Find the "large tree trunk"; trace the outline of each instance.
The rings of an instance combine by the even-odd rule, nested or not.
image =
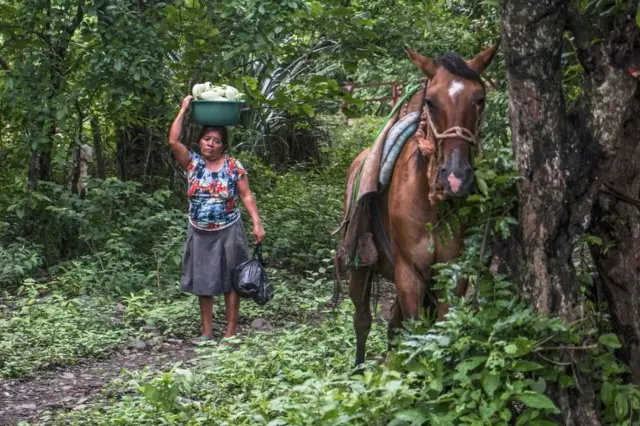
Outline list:
[[[640,98],[636,96],[633,109],[624,125],[620,150],[605,179],[607,187],[597,199],[593,219],[593,233],[601,238],[603,242],[602,246],[594,248],[594,257],[603,285],[604,295],[609,307],[614,326],[621,339],[623,345],[618,356],[629,364],[633,382],[640,386],[640,201],[640,157]]]
[[[572,262],[574,239],[591,228],[594,205],[603,183],[614,169],[638,170],[627,150],[637,146],[637,133],[624,137],[622,130],[626,122],[640,120],[631,116],[633,105],[638,102],[637,83],[618,62],[622,49],[634,43],[619,43],[619,38],[637,37],[637,31],[609,31],[610,38],[592,45],[593,33],[582,33],[598,26],[569,9],[569,0],[543,0],[536,2],[525,0],[510,0],[504,3],[502,20],[510,102],[509,109],[516,166],[523,178],[518,185],[520,226],[512,247],[509,261],[514,278],[520,283],[523,297],[541,313],[558,315],[571,322],[583,316],[584,307]],[[578,389],[552,388],[551,392],[561,407],[566,425],[599,425],[598,403],[590,377],[581,377]],[[563,71],[561,57],[563,50],[563,33],[568,26],[573,31],[578,43],[580,60],[585,70],[585,83],[576,108],[568,111],[562,88]],[[625,325],[635,311],[619,304],[610,307],[619,311]],[[638,273],[632,260],[623,263],[616,259],[619,267],[626,269],[623,275]],[[620,232],[630,239],[629,232],[615,225],[616,232],[609,231],[605,234],[619,242],[614,234]],[[597,259],[605,277],[611,272],[601,259]],[[621,19],[617,28],[631,28],[629,20]],[[638,285],[624,279],[628,290],[634,287],[637,298]],[[635,3],[629,1],[629,10],[635,11]],[[625,256],[634,257],[633,251],[628,251]]]

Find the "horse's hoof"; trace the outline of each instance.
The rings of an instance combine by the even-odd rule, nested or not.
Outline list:
[[[354,364],[354,368],[350,374],[350,376],[362,375],[363,374],[365,370],[365,366],[363,362],[357,362],[357,360]]]
[[[382,356],[377,356],[372,359],[379,365],[382,364],[386,362],[386,358]]]

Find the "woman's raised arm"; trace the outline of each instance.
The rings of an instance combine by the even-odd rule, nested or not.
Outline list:
[[[173,122],[169,132],[169,145],[179,164],[186,169],[189,163],[189,151],[185,145],[179,140],[182,132],[182,123],[185,115],[193,98],[191,95],[187,95],[182,102],[181,108]]]

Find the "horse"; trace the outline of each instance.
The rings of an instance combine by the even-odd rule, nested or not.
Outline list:
[[[443,241],[436,225],[439,221],[437,204],[453,198],[467,196],[474,188],[474,173],[471,160],[473,145],[479,143],[478,135],[481,128],[486,92],[485,86],[480,76],[491,63],[498,49],[499,43],[482,51],[470,60],[465,60],[456,53],[450,52],[435,59],[427,57],[407,47],[404,48],[410,59],[427,77],[424,87],[409,98],[398,112],[398,118],[415,111],[420,111],[420,122],[414,135],[407,140],[397,159],[389,185],[384,192],[376,194],[373,201],[372,216],[378,216],[370,221],[380,223],[379,232],[372,232],[377,256],[373,264],[364,266],[349,266],[348,281],[348,293],[355,307],[354,326],[356,337],[356,366],[364,362],[366,342],[371,328],[372,317],[370,307],[371,286],[375,273],[395,283],[396,296],[387,333],[390,348],[395,334],[405,320],[418,320],[425,301],[431,300],[439,319],[443,319],[449,307],[439,299],[441,295],[432,292],[428,286],[433,274],[432,265],[450,261],[459,256],[463,246],[464,227]],[[348,220],[350,200],[354,179],[371,148],[367,148],[354,159],[348,171],[345,186],[344,225]],[[463,296],[467,286],[465,279],[457,282],[456,295]],[[336,261],[337,280],[335,285],[340,286],[339,275],[346,265]],[[342,231],[342,242],[346,234]]]

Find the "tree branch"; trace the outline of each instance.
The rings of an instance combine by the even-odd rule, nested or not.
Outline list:
[[[6,25],[2,24],[4,25],[0,25],[0,29],[4,28],[11,29],[18,29],[26,32],[27,33],[35,36],[46,44],[50,47],[52,46],[49,39],[43,34],[45,33],[38,32],[28,28],[16,25]]]
[[[85,0],[79,0],[78,5],[76,10],[76,14],[73,20],[67,28],[65,32],[69,35],[69,39],[70,39],[82,21],[84,16],[84,10]]]

